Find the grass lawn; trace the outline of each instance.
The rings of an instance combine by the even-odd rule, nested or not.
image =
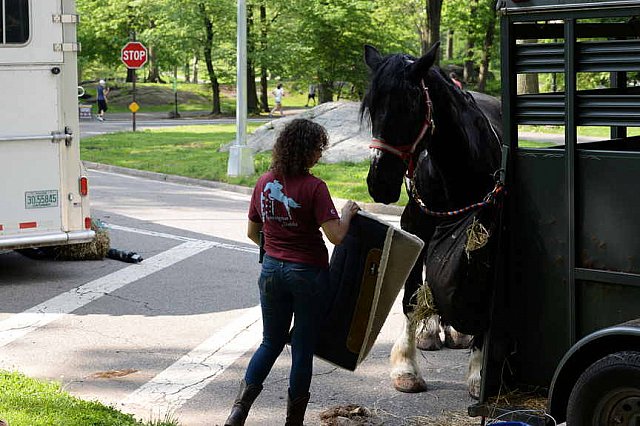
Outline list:
[[[523,125],[519,126],[519,130],[525,132],[560,134],[564,134],[564,127],[560,126],[546,126],[540,125],[536,126],[532,125]],[[607,127],[578,126],[578,134],[581,136],[587,136],[608,138],[610,134],[610,129]],[[640,135],[640,128],[628,128],[628,136],[636,136]]]
[[[228,152],[221,152],[220,148],[235,139],[235,126],[230,124],[201,126],[186,126],[102,135],[83,139],[81,143],[81,155],[83,160],[143,170],[222,182],[253,187],[259,175],[268,169],[271,158],[270,152],[257,154],[254,158],[256,174],[248,177],[227,177]],[[326,181],[333,196],[340,198],[348,198],[363,202],[372,202],[366,187],[366,175],[368,171],[368,162],[346,163],[334,164],[318,164],[311,172]],[[259,124],[249,123],[249,131],[255,129]]]
[[[0,371],[0,420],[4,420],[11,426],[49,426],[53,425],[68,426],[176,426],[180,424],[174,419],[166,419],[144,423],[136,420],[133,416],[120,412],[113,408],[103,405],[98,402],[86,401],[76,398],[63,391],[59,383],[41,381],[29,378],[21,374],[13,372]]]

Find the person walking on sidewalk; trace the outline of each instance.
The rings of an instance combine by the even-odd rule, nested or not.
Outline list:
[[[104,121],[104,115],[108,108],[107,101],[108,100],[107,96],[111,90],[106,86],[106,81],[101,79],[97,87],[97,95],[98,113],[96,117],[99,121]]]
[[[346,235],[352,218],[360,208],[349,199],[338,215],[325,182],[311,174],[309,170],[317,163],[328,144],[327,131],[318,124],[306,119],[295,119],[285,127],[278,137],[273,149],[270,169],[258,179],[254,189],[248,215],[248,237],[259,246],[263,242],[264,254],[261,273],[258,283],[263,323],[263,341],[252,357],[225,425],[230,426],[244,425],[251,406],[262,390],[264,381],[290,337],[292,359],[287,399],[286,426],[302,425],[309,398],[313,364],[313,358],[320,321],[328,306],[326,299],[328,287],[328,252],[320,231],[322,229],[331,243],[339,245]]]
[[[269,117],[273,117],[274,112],[279,111],[282,117],[283,115],[284,117],[284,112],[282,108],[282,99],[284,96],[284,90],[282,84],[278,84],[276,90],[275,88],[273,92],[275,104],[274,108],[270,111],[269,116]]]

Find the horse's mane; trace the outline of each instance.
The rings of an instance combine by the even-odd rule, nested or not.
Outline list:
[[[416,58],[407,54],[392,54],[384,57],[380,66],[371,77],[369,86],[361,104],[360,114],[361,121],[370,120],[371,113],[393,105],[389,105],[393,100],[391,95],[412,94],[412,96],[404,96],[410,103],[405,105],[412,112],[419,112],[421,107],[419,89],[409,81],[408,74],[410,64],[415,62]],[[380,93],[388,95],[384,96],[379,96]]]

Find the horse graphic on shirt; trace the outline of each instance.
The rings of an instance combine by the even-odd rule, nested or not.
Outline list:
[[[265,196],[271,201],[278,201],[283,204],[286,210],[289,219],[291,219],[291,208],[300,208],[301,205],[291,198],[287,196],[282,192],[283,186],[278,180],[275,180],[266,184],[261,195],[262,206],[265,206]],[[275,217],[274,204],[272,203],[268,203],[271,204],[271,214]]]

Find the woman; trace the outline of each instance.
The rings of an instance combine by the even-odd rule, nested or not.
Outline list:
[[[292,316],[294,321],[290,339],[292,356],[287,405],[286,425],[302,425],[308,401],[319,316],[325,307],[322,302],[328,277],[328,254],[320,229],[322,229],[331,243],[339,245],[347,233],[351,219],[360,208],[351,200],[344,205],[341,218],[337,213],[326,185],[322,180],[310,174],[309,170],[317,163],[328,143],[328,137],[323,127],[307,119],[295,119],[284,128],[273,147],[271,169],[260,177],[255,186],[249,211],[248,237],[259,245],[262,232],[265,252],[259,284],[263,321],[263,340],[249,363],[237,397],[225,425],[231,426],[244,424],[251,406],[263,387],[263,383],[289,339]]]

